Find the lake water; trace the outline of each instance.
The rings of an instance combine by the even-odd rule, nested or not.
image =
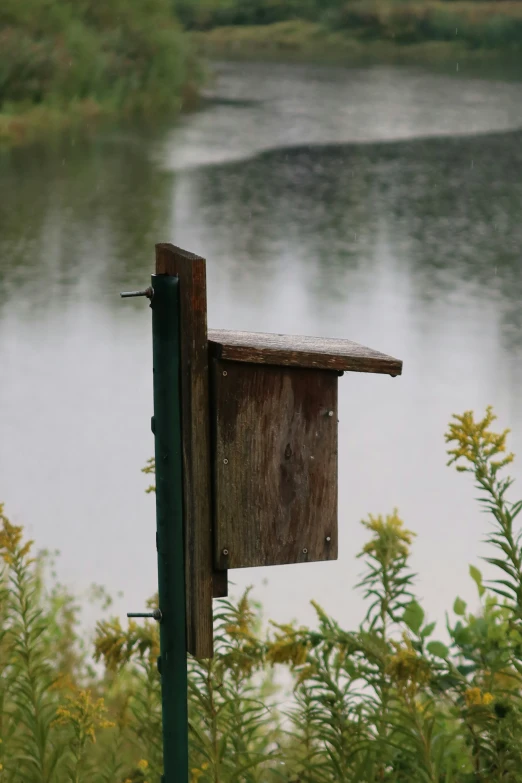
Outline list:
[[[482,540],[489,524],[474,502],[471,480],[446,467],[444,432],[451,413],[494,404],[502,426],[512,426],[512,449],[522,452],[522,85],[392,68],[350,69],[276,65],[220,64],[204,108],[171,127],[104,130],[91,138],[68,138],[46,146],[15,150],[0,157],[0,495],[12,520],[24,525],[39,547],[60,550],[58,577],[80,593],[93,581],[125,595],[116,600],[117,611],[141,610],[156,587],[154,499],[144,492],[148,481],[139,471],[153,451],[150,311],[143,300],[120,301],[118,291],[147,286],[153,266],[155,241],[172,241],[208,258],[209,326],[348,338],[404,359],[404,377],[346,374],[340,381],[340,559],[335,563],[232,572],[237,589],[252,583],[268,617],[313,622],[312,597],[348,627],[363,617],[362,599],[353,589],[363,565],[355,557],[367,537],[359,522],[368,513],[387,513],[397,506],[408,526],[418,533],[413,559],[418,591],[431,618],[442,619],[457,593],[475,601],[467,566],[486,552]]]

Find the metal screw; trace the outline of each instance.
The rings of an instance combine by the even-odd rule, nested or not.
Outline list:
[[[223,376],[226,377],[228,373],[226,372],[228,371],[223,371]]]
[[[228,556],[229,552],[229,550],[225,548],[226,549],[223,549],[222,553],[224,556]]]
[[[328,543],[332,542],[331,541],[331,536],[327,535],[329,536],[326,536],[325,541]]]
[[[154,292],[152,287],[148,287],[147,289],[141,291],[121,292],[120,295],[121,298],[139,297],[144,296],[150,299],[152,299]]]
[[[334,413],[334,411],[330,410],[328,413],[329,418],[330,417],[333,417]]]
[[[127,618],[149,618],[154,619],[160,623],[162,619],[162,613],[160,609],[156,609],[152,612],[138,613],[127,613]]]
[[[307,555],[306,554],[308,553],[308,549],[307,548],[303,548],[303,554]]]
[[[224,464],[227,465],[229,461],[227,461],[229,460],[225,458],[223,461]]]

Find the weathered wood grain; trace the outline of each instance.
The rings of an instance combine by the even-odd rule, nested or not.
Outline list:
[[[206,265],[204,259],[170,244],[157,244],[156,249],[156,274],[178,276],[180,280],[181,336],[181,380],[183,459],[187,633],[187,651],[199,659],[213,657],[213,622],[212,613],[213,571],[210,493],[210,438],[206,282]]]
[[[211,353],[218,358],[242,362],[301,367],[330,370],[388,374],[394,376],[402,374],[402,361],[347,340],[219,330],[210,330],[208,335]]]
[[[238,568],[337,559],[337,373],[303,368],[266,366],[214,359],[212,363],[212,394],[216,420],[214,462],[214,555],[217,568]]]

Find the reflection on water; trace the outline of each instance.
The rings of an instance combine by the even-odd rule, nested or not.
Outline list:
[[[208,90],[210,104],[205,112],[184,122],[165,137],[154,152],[154,156],[164,167],[177,170],[208,164],[248,158],[261,151],[313,144],[383,141],[472,134],[513,129],[522,127],[522,86],[516,83],[488,82],[470,78],[458,78],[454,71],[451,78],[409,68],[318,68],[314,66],[300,66],[245,64],[239,65],[222,64],[217,66],[218,78],[215,87]]]
[[[152,267],[154,241],[172,240],[208,257],[210,325],[216,327],[344,336],[398,356],[406,363],[402,379],[346,374],[340,383],[340,562],[233,573],[237,585],[254,584],[270,615],[279,620],[312,617],[306,603],[313,596],[344,621],[354,623],[361,615],[360,597],[351,594],[360,566],[353,557],[365,538],[357,521],[368,512],[387,512],[397,505],[418,536],[414,565],[420,574],[419,589],[433,617],[440,617],[457,592],[472,599],[466,564],[479,556],[486,522],[472,503],[472,488],[446,468],[442,433],[451,412],[494,403],[504,424],[512,425],[515,451],[522,441],[522,408],[519,397],[522,339],[521,298],[522,131],[522,86],[438,78],[416,72],[386,69],[360,70],[225,66],[208,107],[173,129],[109,131],[92,140],[67,140],[45,148],[16,150],[0,159],[0,363],[0,497],[15,520],[26,524],[40,545],[62,550],[60,576],[80,588],[94,580],[126,593],[118,609],[138,610],[155,587],[154,515],[140,469],[154,448],[149,430],[151,407],[150,310],[139,301],[119,302],[118,290],[146,285]]]

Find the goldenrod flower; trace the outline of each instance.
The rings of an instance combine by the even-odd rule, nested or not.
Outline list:
[[[105,717],[107,711],[103,697],[93,702],[90,690],[81,690],[74,694],[67,696],[67,705],[62,705],[57,708],[54,724],[72,727],[78,742],[82,743],[88,738],[92,743],[96,742],[95,728],[109,728],[116,725]]]
[[[431,674],[431,670],[429,662],[415,652],[408,637],[404,635],[404,645],[394,643],[396,650],[395,654],[390,657],[387,665],[386,670],[390,677],[395,683],[400,691],[404,692],[411,697],[415,695],[421,686],[425,684],[430,680]]]
[[[481,689],[478,687],[474,687],[467,689],[464,695],[467,707],[480,706],[487,706],[493,702],[494,696],[489,692],[482,693]]]
[[[475,421],[473,411],[467,411],[461,415],[454,415],[454,422],[450,423],[449,430],[445,437],[446,443],[455,443],[456,447],[447,451],[450,458],[448,465],[456,463],[457,470],[464,472],[475,472],[483,468],[479,463],[491,460],[490,465],[496,471],[513,461],[514,456],[511,452],[501,459],[496,461],[492,460],[494,456],[506,453],[506,438],[511,430],[507,429],[500,433],[493,432],[488,428],[497,418],[493,412],[492,406],[488,406],[484,418],[479,421]],[[461,462],[470,463],[470,467]]]
[[[290,625],[277,626],[283,632],[277,635],[275,641],[269,645],[267,653],[267,660],[273,664],[278,663],[290,663],[294,666],[298,666],[304,664],[307,659],[310,645],[294,627]]]
[[[363,553],[372,555],[380,562],[390,562],[400,557],[407,557],[415,534],[404,527],[404,523],[398,515],[396,508],[392,515],[387,515],[385,519],[380,515],[376,516],[370,515],[368,519],[362,521],[363,526],[375,534],[373,538],[363,547]]]
[[[4,514],[4,505],[0,503],[0,521],[2,524],[0,531],[0,555],[4,561],[9,565],[13,563],[15,557],[22,558],[26,556],[33,545],[33,541],[27,541],[22,547],[21,544],[23,537],[23,527],[12,525]]]

